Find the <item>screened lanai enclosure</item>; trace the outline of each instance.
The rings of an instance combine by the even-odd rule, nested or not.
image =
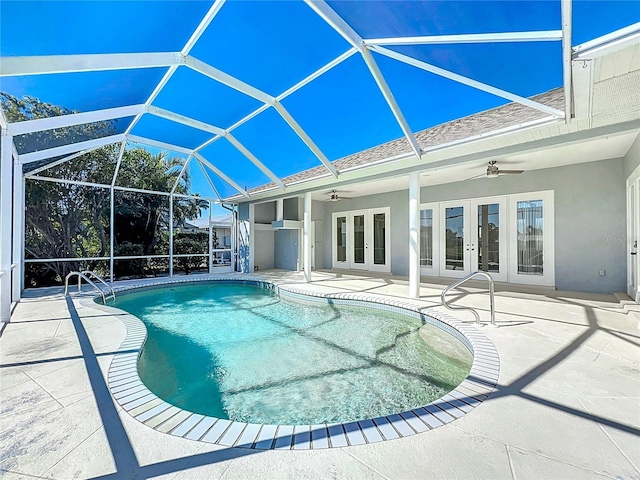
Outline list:
[[[311,193],[357,182],[366,168],[407,160],[427,171],[434,155],[444,147],[531,127],[569,124],[575,116],[576,61],[590,61],[594,49],[574,47],[617,30],[619,34],[609,42],[637,43],[638,8],[633,2],[541,1],[442,2],[328,1],[247,2],[218,0],[141,2],[1,2],[0,56],[1,128],[0,319],[8,322],[11,301],[19,301],[24,288],[60,284],[71,270],[93,270],[110,281],[148,276],[249,270],[250,243],[246,238],[252,226],[237,216],[247,205],[285,196],[300,196],[301,266],[309,280]],[[433,128],[511,104],[517,114],[501,123],[481,122],[468,133]],[[419,248],[412,251],[410,276],[415,283],[420,267]],[[420,222],[420,212],[414,208],[411,222]]]

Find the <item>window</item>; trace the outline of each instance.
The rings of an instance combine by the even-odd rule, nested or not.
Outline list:
[[[543,221],[543,200],[517,201],[517,274],[543,275],[543,267],[543,236],[544,232]]]
[[[420,210],[420,265],[431,267],[433,266],[433,209]]]

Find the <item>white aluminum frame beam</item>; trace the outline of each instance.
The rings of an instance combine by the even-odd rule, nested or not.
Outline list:
[[[188,155],[192,155],[192,150],[190,149],[172,144],[135,135],[128,135],[127,139],[132,142],[150,146],[171,151]]]
[[[201,155],[199,152],[192,152],[196,159],[211,170],[231,186],[243,196],[246,198],[249,198],[249,194],[243,189],[234,181],[218,168]]]
[[[523,42],[558,41],[562,39],[562,30],[550,30],[548,31],[506,32],[494,33],[472,34],[441,35],[425,36],[399,37],[363,39],[364,45],[384,45],[388,46],[399,45],[451,44],[486,43]]]
[[[562,51],[563,73],[563,81],[565,105],[565,120],[568,124],[573,116],[572,69],[572,16],[572,0],[561,0],[562,37]]]
[[[50,168],[57,166],[79,157],[85,154],[100,148],[97,146],[92,148],[86,149],[63,158],[58,160],[42,166],[28,172],[25,176],[30,177]]]
[[[8,130],[9,123],[1,103],[0,104],[0,129],[4,130]]]
[[[605,54],[614,52],[627,47],[637,44],[640,40],[640,22],[639,22],[623,28],[611,33],[587,42],[573,48],[573,60],[588,60],[600,57]]]
[[[282,189],[284,189],[285,185],[279,177],[277,176],[268,168],[240,142],[230,133],[227,133],[225,137],[230,143],[256,166],[268,177],[277,185]]]
[[[190,162],[193,157],[192,155],[189,155],[186,160],[182,167],[178,176],[175,181],[170,193],[173,195],[180,181],[188,167]]]
[[[360,52],[368,68],[379,88],[393,114],[410,145],[412,150],[419,160],[421,156],[421,149],[390,89],[383,75],[373,57],[369,51],[363,40],[348,23],[341,18],[328,4],[323,1],[311,0],[305,0],[305,3],[349,43]]]
[[[210,177],[201,161],[200,160],[196,158],[196,161],[200,168],[203,174],[203,175],[208,182],[213,191],[218,198],[219,201],[222,202],[222,198]]]
[[[322,75],[341,63],[349,58],[358,52],[358,48],[352,47],[344,53],[317,70],[298,83],[291,87],[281,94],[276,97],[276,101],[280,101],[294,93],[301,88]]]
[[[150,105],[147,109],[149,114],[175,122],[181,124],[217,135],[225,135],[224,129],[178,114],[168,110]]]
[[[111,184],[112,187],[115,186],[121,165],[121,164],[125,149],[126,149],[127,142],[126,140],[122,142],[116,163],[116,164]]]
[[[9,123],[9,131],[14,135],[26,134],[35,132],[80,125],[109,120],[139,115],[145,112],[145,104],[133,105],[92,111],[24,121]]]
[[[226,0],[216,0],[205,15],[181,51],[181,55],[185,56],[188,55],[197,42],[204,33],[224,4]]]
[[[421,148],[418,143],[391,90],[371,53],[368,49],[364,48],[361,51],[362,56],[392,112],[404,135],[408,141],[412,150],[419,160],[421,157]]]
[[[10,321],[11,314],[12,288],[11,290],[12,274],[12,235],[13,227],[12,223],[13,195],[13,183],[12,179],[13,171],[13,154],[12,150],[13,138],[5,128],[0,133],[2,140],[0,143],[0,211],[3,213],[0,216],[0,271],[5,272],[0,278],[0,323]]]
[[[422,61],[383,47],[373,46],[370,48],[376,52],[421,69],[452,80],[512,101],[538,110],[551,115],[557,118],[564,118],[564,112],[509,92],[457,74]]]
[[[34,75],[113,70],[137,69],[163,67],[184,64],[184,57],[178,52],[149,52],[143,53],[91,54],[67,55],[3,57],[0,67],[0,76],[13,76]]]
[[[46,159],[61,155],[64,155],[84,150],[121,142],[125,140],[125,134],[118,134],[116,135],[80,142],[65,145],[48,149],[23,154],[19,156],[19,161],[23,164]]]
[[[75,185],[102,188],[106,190],[112,190],[139,193],[156,195],[170,197],[178,197],[198,200],[202,199],[216,201],[216,198],[202,196],[179,194],[173,194],[167,191],[159,191],[136,188],[132,187],[117,186],[112,186],[108,184],[104,184],[92,182],[80,181],[72,180],[41,176],[34,176],[29,178],[29,180],[45,181],[54,183]]]
[[[188,55],[191,50],[203,34],[210,23],[217,14],[224,3],[224,0],[216,0],[187,42],[180,53],[183,62],[186,55]],[[168,70],[153,91],[145,103],[145,106],[150,106],[176,71],[179,65],[173,65]],[[142,116],[141,114],[136,116],[128,128],[125,133],[129,135]]]
[[[192,56],[185,56],[185,62],[186,66],[206,76],[257,100],[267,104],[272,105],[275,100],[275,98],[248,84]]]
[[[144,104],[146,107],[150,106],[157,96],[168,82],[173,75],[176,71],[179,66],[175,65],[169,68]],[[136,116],[126,130],[125,134],[129,135],[135,126],[139,121],[144,113],[144,111]]]
[[[338,172],[334,165],[329,160],[315,143],[280,102],[276,101],[274,105],[275,109],[290,127],[322,163],[329,172],[336,178],[338,177]]]

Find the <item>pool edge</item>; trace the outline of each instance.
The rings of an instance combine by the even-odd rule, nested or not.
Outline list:
[[[116,287],[116,293],[134,290],[152,289],[174,284],[218,282],[255,284],[272,289],[285,296],[304,296],[306,300],[316,301],[355,302],[378,309],[397,310],[433,319],[440,323],[428,322],[458,338],[472,351],[473,361],[469,374],[456,388],[440,398],[426,405],[393,415],[345,423],[313,425],[274,425],[245,423],[205,416],[181,409],[159,398],[146,387],[138,375],[137,364],[147,337],[146,327],[140,319],[122,310],[95,302],[94,295],[79,298],[83,306],[110,313],[117,313],[128,331],[109,367],[108,386],[114,400],[136,420],[160,432],[188,439],[229,447],[264,450],[277,449],[301,450],[335,448],[368,444],[408,437],[446,425],[471,412],[490,396],[496,387],[500,371],[500,361],[498,353],[492,342],[476,328],[449,315],[400,300],[366,293],[347,293],[325,294],[277,284],[258,276],[236,275],[186,279],[169,279]]]

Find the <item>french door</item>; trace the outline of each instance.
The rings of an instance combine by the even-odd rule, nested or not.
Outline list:
[[[439,255],[440,276],[459,278],[463,277],[474,271],[484,271],[490,273],[496,281],[507,281],[507,239],[505,226],[506,222],[506,202],[504,197],[448,202],[439,204],[440,229],[440,243],[441,247]]]
[[[421,275],[461,278],[475,271],[488,272],[495,281],[544,285],[553,285],[554,279],[553,244],[553,192],[538,192],[534,193],[460,200],[421,205],[420,220],[420,259]]]
[[[390,235],[389,222],[390,208],[383,208],[333,213],[332,218],[332,255],[334,268],[344,268],[386,272],[390,272]]]

